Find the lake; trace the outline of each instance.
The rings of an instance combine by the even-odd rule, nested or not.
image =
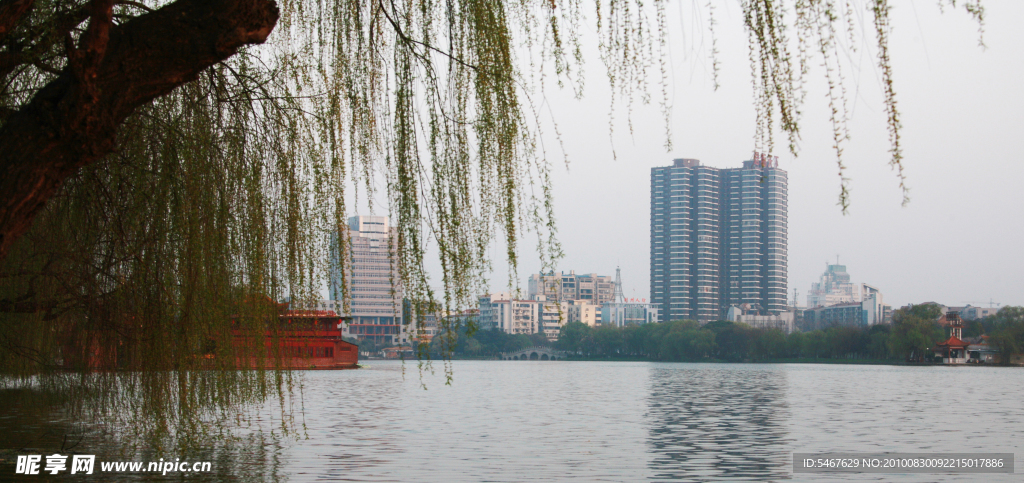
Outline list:
[[[297,482],[318,480],[475,482],[482,481],[631,481],[654,480],[707,481],[847,481],[957,481],[980,478],[986,481],[1020,481],[1012,475],[872,474],[840,475],[792,474],[792,452],[1000,452],[1024,455],[1024,369],[995,367],[928,367],[822,364],[703,364],[630,362],[454,361],[454,384],[445,387],[441,367],[421,378],[415,363],[368,361],[366,369],[305,372],[305,418],[309,439],[289,443],[279,450],[280,473]]]
[[[544,361],[454,361],[452,385],[446,387],[442,364],[421,376],[415,362],[369,361],[358,370],[297,372],[303,386],[300,412],[296,407],[300,437],[250,439],[187,455],[151,452],[143,460],[172,457],[213,463],[213,473],[188,475],[187,481],[292,481],[451,482],[646,481],[1020,481],[1020,475],[876,474],[792,474],[792,453],[847,452],[980,452],[1024,454],[1024,371],[1020,368],[802,364],[717,364]],[[64,444],[68,429],[34,407],[8,407],[0,413],[0,444],[7,459],[24,452],[49,455]],[[117,439],[89,436],[73,451],[117,461]],[[183,475],[107,474],[100,478],[121,481],[179,481]],[[13,478],[13,462],[1,463],[0,481]],[[264,430],[276,427],[272,408],[259,421]],[[46,476],[24,476],[17,481],[42,481]],[[88,481],[88,477],[64,474],[62,479]]]

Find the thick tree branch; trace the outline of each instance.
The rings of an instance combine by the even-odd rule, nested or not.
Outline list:
[[[30,102],[9,118],[0,131],[0,260],[6,257],[13,243],[30,227],[33,218],[67,178],[79,168],[109,153],[113,148],[118,126],[138,107],[196,78],[201,71],[228,58],[244,45],[264,42],[276,24],[279,13],[273,0],[181,0],[117,26],[109,25],[111,1],[93,1],[89,28],[77,46],[69,49],[69,64],[59,77],[41,89]]]
[[[4,1],[0,1],[0,40],[1,42],[14,27],[24,14],[27,13],[34,3],[34,0],[8,0]]]

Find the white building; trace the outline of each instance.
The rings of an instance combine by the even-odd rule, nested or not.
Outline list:
[[[650,323],[658,323],[658,309],[654,304],[638,302],[624,302],[622,303],[610,302],[603,305],[601,309],[601,323],[613,325],[617,327],[623,327],[629,325],[638,325]]]
[[[567,322],[579,322],[594,328],[601,320],[601,311],[600,306],[584,301],[577,300],[572,302],[567,305]]]
[[[536,301],[513,299],[509,293],[502,292],[480,296],[479,301],[479,312],[478,327],[483,330],[489,330],[498,329],[510,334],[520,334],[529,335],[538,332],[540,325],[540,303]]]
[[[349,219],[349,225],[338,234],[332,234],[332,257],[329,281],[330,300],[319,304],[326,310],[331,310],[353,319],[344,330],[345,335],[363,339],[367,337],[379,343],[408,343],[407,328],[402,324],[403,292],[397,268],[397,260],[393,253],[397,231],[389,225],[387,216],[354,216]],[[349,299],[348,311],[343,301],[346,295]]]
[[[657,306],[642,299],[627,299],[623,296],[620,270],[617,266],[614,287],[614,300],[604,303],[601,308],[601,323],[620,327],[658,322],[658,310]]]
[[[774,314],[762,315],[750,309],[749,305],[743,304],[739,306],[731,306],[727,312],[727,320],[748,325],[755,328],[766,329],[778,329],[789,335],[794,331],[795,324],[795,312],[791,311],[782,312],[778,314]]]
[[[499,292],[480,296],[478,306],[479,312],[477,318],[477,327],[482,330],[487,330],[498,329],[505,330],[505,321],[511,320],[511,307],[508,302],[512,300],[511,294],[506,292]]]
[[[567,321],[568,302],[561,302],[538,300],[539,319],[538,322],[538,332],[543,333],[549,341],[557,341],[560,333],[561,328]]]
[[[557,340],[561,327],[568,321],[567,316],[570,304],[545,301],[542,296],[537,296],[542,300],[530,300],[514,299],[509,293],[503,292],[486,295],[479,297],[479,306],[478,327],[483,330],[489,330],[498,329],[510,334],[518,334],[529,335],[542,332],[549,340]]]
[[[861,284],[861,308],[864,314],[864,321],[867,326],[870,326],[889,322],[887,314],[889,307],[884,304],[882,294],[878,289],[867,284]]]

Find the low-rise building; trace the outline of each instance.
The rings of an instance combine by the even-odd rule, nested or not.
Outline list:
[[[999,351],[993,346],[989,345],[989,336],[982,335],[978,337],[967,339],[970,345],[967,347],[968,361],[975,363],[984,363],[988,364],[1001,362]]]
[[[960,308],[959,311],[963,320],[971,321],[980,319],[994,315],[1000,310],[996,307],[983,308],[985,307],[978,307],[967,305],[967,306]]]
[[[623,296],[620,268],[616,268],[613,301],[604,303],[601,308],[601,324],[606,325],[612,325],[618,327],[651,323],[658,323],[658,307],[652,303],[648,303],[645,299],[627,298]]]
[[[541,312],[541,301],[514,299],[507,293],[496,293],[482,296],[479,299],[480,312],[479,325],[480,329],[489,330],[498,329],[510,334],[519,334],[528,335],[536,333],[540,330]]]
[[[876,291],[867,295],[861,302],[842,303],[826,307],[817,307],[805,309],[803,313],[804,326],[811,329],[824,329],[837,326],[856,327],[867,327],[891,322],[892,312],[891,307],[882,303],[880,293]]]
[[[613,302],[605,303],[601,308],[601,324],[609,324],[618,327],[623,327],[629,325],[638,325],[650,323],[658,323],[658,309],[654,304],[639,301],[635,302]]]
[[[727,320],[748,325],[755,328],[766,329],[777,329],[789,334],[793,332],[795,328],[795,311],[787,311],[776,314],[770,313],[765,313],[747,304],[743,304],[739,306],[731,306],[727,312]]]

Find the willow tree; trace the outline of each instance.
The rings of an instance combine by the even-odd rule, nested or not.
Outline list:
[[[466,308],[486,285],[488,245],[501,239],[514,278],[518,245],[526,233],[537,233],[539,254],[548,265],[558,258],[546,153],[538,148],[539,124],[535,103],[551,76],[580,94],[584,13],[592,13],[601,58],[616,97],[658,103],[666,114],[666,2],[595,2],[591,10],[575,0],[369,0],[145,0],[0,0],[0,367],[6,384],[35,384],[60,394],[75,407],[127,423],[143,417],[157,438],[185,439],[209,431],[207,424],[275,394],[283,402],[294,391],[289,374],[274,370],[279,356],[257,347],[248,352],[231,343],[232,329],[261,335],[272,312],[265,300],[314,299],[325,282],[332,236],[345,224],[347,188],[368,199],[383,197],[398,229],[395,264],[406,295],[433,312]],[[851,3],[834,0],[742,0],[758,117],[753,144],[771,153],[779,130],[797,154],[803,77],[817,58],[825,67],[844,208],[846,201],[842,159],[846,114],[839,38],[860,31]],[[887,0],[870,0],[869,30],[881,70],[894,168],[901,174],[900,123],[888,54],[889,8]],[[440,285],[423,268],[428,251],[440,257]],[[263,371],[230,371],[255,357]],[[981,4],[965,1],[966,9],[982,22]],[[714,36],[714,4],[705,10]],[[106,371],[96,372],[94,360],[107,360]],[[78,360],[76,371],[59,370]]]

